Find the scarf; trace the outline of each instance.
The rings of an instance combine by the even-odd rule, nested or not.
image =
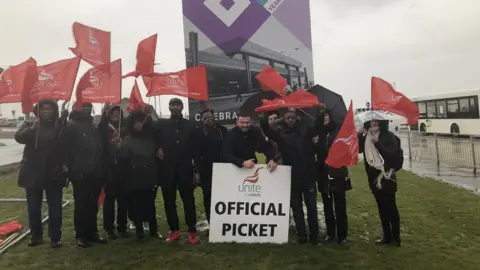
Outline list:
[[[380,154],[372,141],[373,135],[368,131],[365,140],[364,152],[367,164],[380,172],[376,180],[375,179],[376,186],[380,191],[382,188],[382,183],[383,179],[391,180],[391,176],[393,172],[393,169],[389,169],[388,171],[385,171],[384,164],[384,159]]]

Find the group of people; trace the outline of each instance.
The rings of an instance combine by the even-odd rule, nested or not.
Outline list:
[[[249,115],[239,115],[235,127],[230,130],[215,122],[213,109],[202,110],[200,125],[182,117],[183,104],[180,99],[174,98],[169,101],[170,118],[160,120],[151,106],[131,112],[125,119],[120,106],[105,106],[100,123],[95,126],[92,115],[92,103],[76,104],[71,112],[60,111],[56,101],[42,100],[36,104],[34,111],[36,117],[34,121],[26,121],[15,134],[16,141],[25,146],[19,174],[19,186],[26,189],[29,223],[31,230],[30,247],[43,243],[41,215],[43,193],[45,189],[49,215],[48,227],[51,247],[61,247],[62,207],[63,188],[72,183],[74,199],[74,224],[77,246],[84,248],[94,243],[105,244],[107,240],[99,235],[97,227],[98,199],[103,188],[105,195],[103,210],[103,227],[106,238],[128,237],[127,224],[129,218],[134,225],[138,241],[144,240],[144,223],[148,223],[150,237],[163,238],[158,229],[155,202],[159,186],[162,192],[169,233],[165,240],[170,243],[180,240],[181,234],[176,202],[178,190],[183,204],[188,242],[192,244],[200,243],[195,230],[197,221],[194,192],[196,187],[202,188],[206,218],[210,222],[213,163],[220,162],[232,163],[240,168],[253,169],[257,161],[256,152],[264,153],[270,170],[274,170],[278,164],[291,166],[291,206],[299,243],[320,244],[317,206],[317,189],[322,195],[327,230],[325,241],[336,241],[341,244],[346,243],[348,232],[346,193],[352,186],[347,168],[332,168],[324,163],[339,127],[339,123],[334,123],[325,107],[319,112],[313,124],[306,124],[296,110],[269,113],[261,117],[260,126],[253,126]],[[384,235],[377,244],[400,244],[399,216],[395,200],[396,186],[395,167],[398,147],[396,138],[382,121],[366,122],[364,132],[359,133],[360,151],[365,157],[365,166],[370,186],[378,205]],[[307,207],[308,233],[305,222],[303,204]],[[383,163],[376,162],[380,156]]]

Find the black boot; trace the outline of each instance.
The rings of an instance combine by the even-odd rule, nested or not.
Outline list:
[[[397,238],[393,239],[391,242],[390,240],[390,244],[397,246],[395,247],[400,247],[401,245],[401,240],[400,238]]]
[[[308,240],[306,235],[298,235],[297,238],[297,243],[299,244],[303,244],[307,243],[307,239]]]
[[[39,245],[43,243],[43,240],[41,239],[33,239],[33,238],[29,241],[28,246],[30,247],[34,247]]]
[[[105,237],[109,239],[114,240],[117,238],[116,234],[112,231],[105,231]]]
[[[95,236],[91,238],[91,241],[95,243],[102,244],[107,244],[107,240],[106,239],[101,237],[97,234]]]
[[[381,238],[375,241],[375,244],[379,245],[383,245],[388,244],[391,242],[391,239],[384,237]]]
[[[80,237],[76,239],[76,243],[78,247],[82,248],[86,248],[90,247],[90,246],[86,240],[82,237]]]
[[[53,240],[50,242],[51,247],[54,248],[60,248],[62,245],[61,241],[57,241]]]

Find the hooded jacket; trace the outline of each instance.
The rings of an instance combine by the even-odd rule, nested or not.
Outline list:
[[[224,160],[223,151],[223,144],[227,135],[228,130],[223,126],[217,123],[216,126],[212,128],[207,128],[208,132],[205,134],[203,125],[197,127],[194,134],[195,142],[195,146],[197,154],[195,156],[196,159],[195,163],[197,166],[196,171],[207,175],[207,177],[211,177],[212,171],[212,167],[213,163],[217,162],[221,162]]]
[[[32,121],[25,121],[16,133],[14,137],[17,142],[25,145],[18,178],[18,186],[25,188],[38,188],[42,189],[47,188],[64,187],[66,184],[66,178],[63,172],[63,165],[66,164],[66,157],[64,149],[65,143],[65,136],[61,136],[62,124],[65,121],[59,119],[59,110],[58,105],[55,101],[49,100],[42,100],[34,106],[34,113],[37,118],[40,107],[47,104],[53,106],[53,114],[51,120],[44,120],[40,118],[40,124],[37,130],[30,128],[34,125]]]
[[[104,167],[104,153],[102,143],[102,139],[98,131],[93,122],[93,117],[88,113],[84,111],[74,111],[70,113],[70,119],[67,124],[65,135],[68,139],[68,159],[69,179],[72,181],[90,181],[92,180],[99,181]],[[91,178],[87,180],[85,177]]]
[[[157,185],[159,174],[159,166],[157,154],[158,145],[151,130],[151,123],[145,120],[147,115],[142,111],[136,111],[129,114],[127,122],[127,131],[128,135],[124,138],[119,147],[117,147],[116,154],[118,161],[125,165],[126,169],[126,177],[124,185],[127,189],[134,190],[147,190],[152,189]],[[144,122],[144,125],[141,131],[137,131],[133,128],[136,121]]]

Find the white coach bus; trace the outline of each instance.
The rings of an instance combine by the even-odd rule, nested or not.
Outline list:
[[[423,132],[441,133],[470,134],[475,135],[480,133],[479,100],[480,88],[475,90],[447,93],[449,94],[440,94],[428,96],[412,98],[411,100],[416,103],[419,109],[420,117],[417,129]]]

